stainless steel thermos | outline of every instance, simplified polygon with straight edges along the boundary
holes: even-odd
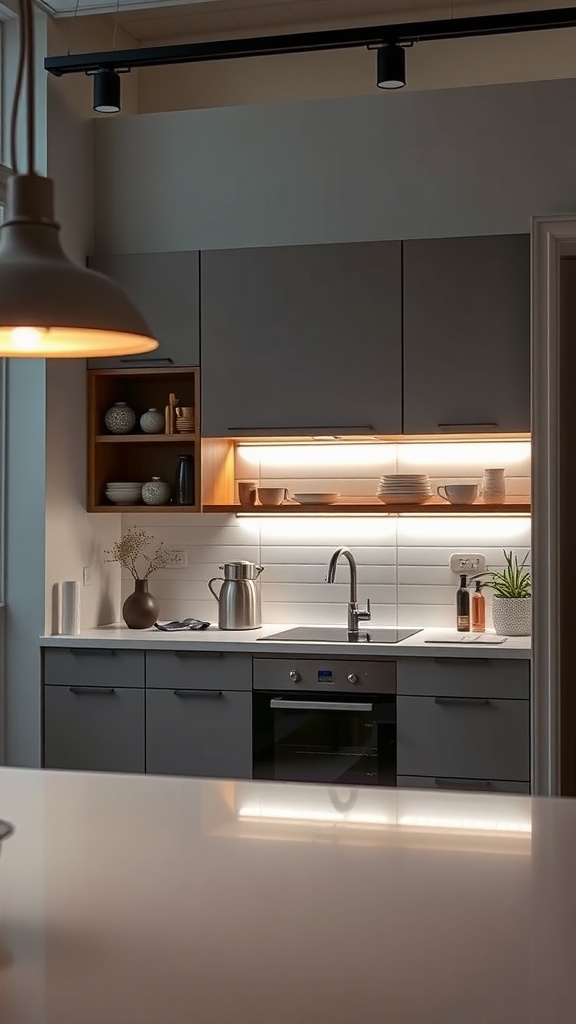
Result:
[[[219,606],[219,628],[227,630],[257,629],[261,624],[261,604],[259,588],[257,581],[264,567],[248,561],[242,560],[225,564],[219,567],[224,573],[224,577],[214,577],[208,581],[208,586]],[[222,582],[219,592],[212,586],[217,582]]]

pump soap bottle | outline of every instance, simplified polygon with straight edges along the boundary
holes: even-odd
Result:
[[[472,596],[471,611],[471,627],[473,632],[485,632],[485,598],[481,591],[483,585],[480,581],[476,581],[475,587],[475,591]]]
[[[467,587],[467,576],[463,573],[460,577],[460,584],[456,594],[457,622],[457,630],[463,632],[470,632],[470,596]]]

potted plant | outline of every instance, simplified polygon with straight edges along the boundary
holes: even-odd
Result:
[[[517,556],[504,550],[506,566],[500,571],[496,569],[478,576],[490,576],[485,584],[494,590],[492,610],[493,626],[497,634],[508,636],[526,636],[531,634],[531,573],[525,566],[528,560],[528,553],[520,563]]]
[[[146,531],[137,527],[130,527],[118,542],[114,543],[112,549],[104,551],[105,560],[117,562],[132,575],[135,581],[135,589],[124,602],[122,610],[123,617],[129,628],[135,629],[150,628],[158,618],[159,606],[158,600],[148,591],[148,578],[156,570],[173,564],[178,556],[173,552],[167,551],[161,541],[152,552],[148,550],[154,538]]]

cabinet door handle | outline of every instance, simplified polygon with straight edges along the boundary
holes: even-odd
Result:
[[[172,365],[174,361],[171,357],[148,357],[143,356],[139,357],[123,357],[120,361],[131,365],[138,363],[150,364],[153,363],[157,365],[160,364],[165,364]]]
[[[211,698],[216,697],[220,697],[223,695],[221,690],[211,690],[189,689],[179,689],[173,689],[173,694],[178,697],[184,698],[205,697]]]
[[[111,695],[115,693],[115,689],[111,688],[94,686],[69,686],[69,692],[76,695]]]
[[[434,702],[439,705],[455,706],[460,705],[469,706],[488,705],[491,701],[487,698],[461,697],[435,697]]]
[[[466,432],[470,431],[481,432],[490,432],[498,429],[498,424],[495,422],[473,422],[461,423],[437,423],[438,429],[443,432]]]
[[[356,425],[345,425],[341,424],[333,425],[308,425],[304,428],[287,425],[261,426],[233,426],[227,428],[228,432],[253,434],[259,432],[267,433],[271,434],[280,431],[288,431],[296,429],[305,429],[311,432],[320,431],[325,431],[331,434],[340,434],[348,432],[359,433],[376,433],[376,429],[372,424]]]
[[[434,781],[436,787],[440,789],[455,789],[482,790],[490,787],[490,780],[477,780],[450,778],[435,778]]]

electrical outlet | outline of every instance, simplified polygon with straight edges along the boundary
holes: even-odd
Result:
[[[186,549],[167,549],[167,553],[175,557],[174,560],[167,568],[181,568],[187,566],[187,553]]]
[[[460,573],[469,575],[484,572],[486,569],[486,558],[484,554],[455,553],[450,556],[450,569],[455,573]]]
[[[82,583],[85,588],[91,585],[91,566],[84,566],[82,572]]]

